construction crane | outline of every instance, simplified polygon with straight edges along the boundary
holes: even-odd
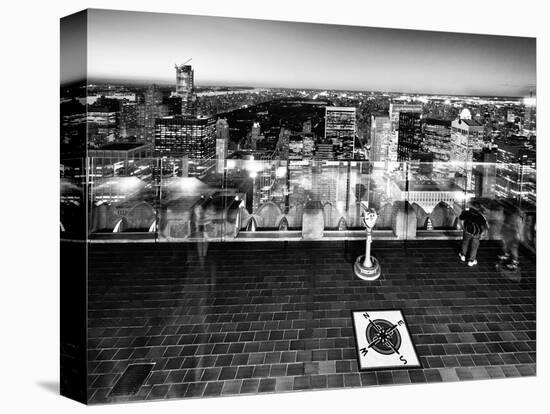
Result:
[[[176,68],[181,67],[182,67],[188,63],[193,59],[191,58],[187,59],[186,61],[179,65],[175,64],[175,66]]]

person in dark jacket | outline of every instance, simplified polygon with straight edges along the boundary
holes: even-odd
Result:
[[[460,260],[464,262],[468,259],[467,265],[471,267],[477,265],[477,260],[476,258],[481,236],[488,230],[488,224],[485,218],[477,209],[471,208],[466,208],[458,218],[463,221],[463,241],[461,250],[459,254]]]

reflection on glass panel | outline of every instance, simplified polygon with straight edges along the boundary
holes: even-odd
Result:
[[[85,224],[86,216],[86,212],[85,197],[84,193],[86,180],[85,168],[84,164],[85,160],[81,158],[75,159],[66,159],[61,161],[60,168],[60,230],[62,238],[75,239],[81,240],[85,238],[86,232]]]
[[[239,202],[239,230],[257,231],[262,230],[278,230],[282,227],[288,229],[296,225],[288,211],[288,201],[287,170],[285,162],[277,160],[259,160],[251,158],[245,160],[230,159],[226,161],[225,176],[226,191],[236,195]]]
[[[355,239],[365,237],[360,215],[365,209],[374,208],[379,216],[374,229],[374,237],[381,239],[460,239],[463,229],[462,213],[466,208],[478,210],[487,220],[489,228],[482,238],[502,240],[511,234],[519,234],[521,241],[534,248],[536,237],[536,170],[533,164],[510,164],[487,162],[357,161],[255,159],[251,156],[243,159],[140,158],[119,160],[96,157],[88,159],[88,230],[90,239],[136,240],[145,239],[166,242],[228,241],[242,239],[274,240],[282,238],[296,240],[319,240],[332,238]],[[65,237],[85,233],[84,210],[85,169],[82,160],[64,161],[61,168],[61,230]]]
[[[89,166],[90,194],[91,205],[90,218],[90,234],[116,233],[120,236],[124,234],[135,233],[144,233],[152,237],[156,231],[157,213],[157,186],[154,178],[155,166],[153,160],[147,159],[113,161],[109,159],[91,158]]]
[[[179,159],[162,159],[160,187],[159,232],[162,239],[168,241],[222,241],[228,238],[235,238],[238,232],[238,226],[239,210],[242,203],[241,195],[235,188],[227,188],[223,180],[224,171],[216,160],[191,160],[184,157]]]

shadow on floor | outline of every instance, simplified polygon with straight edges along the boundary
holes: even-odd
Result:
[[[40,387],[49,392],[59,395],[59,381],[38,381],[36,384]]]

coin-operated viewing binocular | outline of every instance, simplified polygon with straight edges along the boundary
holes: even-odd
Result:
[[[372,239],[372,230],[375,225],[378,215],[375,209],[370,208],[362,213],[361,220],[366,229],[366,241],[365,254],[358,257],[355,262],[354,269],[355,274],[360,278],[364,280],[377,280],[381,273],[380,266],[376,258],[370,255]]]

